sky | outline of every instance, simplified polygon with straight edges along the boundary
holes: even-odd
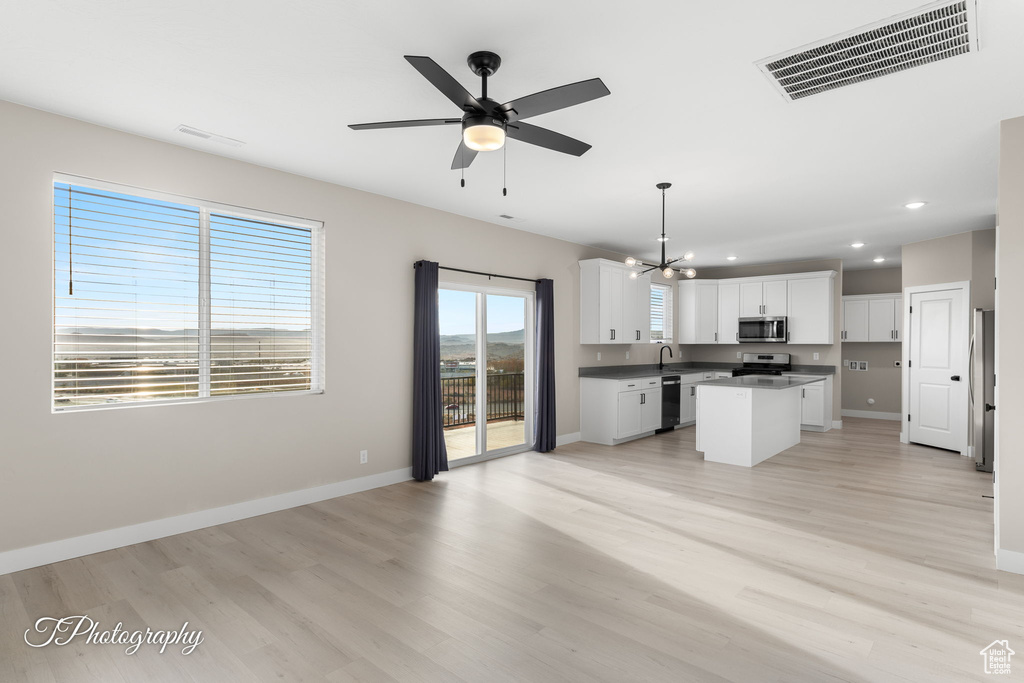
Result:
[[[439,322],[441,335],[466,334],[474,334],[476,329],[476,293],[464,291],[439,289]],[[525,298],[487,294],[487,333],[496,333],[520,330],[525,328]]]

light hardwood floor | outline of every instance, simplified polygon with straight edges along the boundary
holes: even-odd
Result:
[[[897,443],[898,423],[849,419],[844,430],[803,434],[802,444],[750,470],[703,461],[693,449],[693,428],[614,447],[574,444],[549,455],[523,454],[452,470],[429,484],[407,483],[0,577],[0,680],[5,681],[499,681],[986,681],[979,651],[995,639],[1008,639],[1020,654],[1011,681],[1024,679],[1024,577],[994,571],[991,481],[954,453]],[[40,616],[88,614],[106,628],[146,629],[202,628],[205,640],[189,657],[144,646],[132,657],[113,645],[24,646],[23,633]]]

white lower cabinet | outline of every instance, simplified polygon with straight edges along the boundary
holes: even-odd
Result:
[[[683,426],[696,420],[696,383],[687,383],[681,385],[681,390],[680,403],[681,409],[680,422]]]
[[[824,382],[819,382],[801,387],[802,392],[801,407],[801,425],[821,427],[824,428],[825,424],[824,405]]]
[[[660,429],[662,420],[662,393],[660,376],[626,381],[591,378],[580,378],[581,420],[581,439],[588,442],[612,445]]]
[[[819,376],[819,381],[801,387],[801,429],[809,431],[829,431],[832,427],[832,402],[833,380],[832,376]]]
[[[586,442],[613,445],[652,433],[662,426],[662,391],[660,377],[647,377],[629,380],[617,380],[580,377],[581,439]],[[829,376],[815,376],[816,381],[801,387],[801,429],[809,431],[829,431],[832,426],[832,390],[833,378]],[[680,423],[684,426],[692,425],[697,420],[697,382],[731,376],[731,372],[721,371],[682,374],[680,378]]]

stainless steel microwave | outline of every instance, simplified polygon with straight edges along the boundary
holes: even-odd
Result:
[[[738,341],[742,343],[784,343],[788,340],[787,317],[741,317],[738,321]]]

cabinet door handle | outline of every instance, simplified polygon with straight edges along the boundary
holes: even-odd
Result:
[[[738,331],[736,334],[735,332],[736,341],[739,342],[738,335]]]
[[[805,398],[806,396],[806,390],[804,389],[802,389],[802,398]]]
[[[610,339],[613,340],[615,339],[615,331],[616,330],[612,329],[610,331]]]
[[[641,393],[641,405],[645,403],[645,394],[643,393]]]
[[[690,397],[695,396],[695,388],[696,387],[692,386],[690,388]]]
[[[719,341],[718,340],[718,334],[719,333],[715,332],[714,337],[715,342]]]

